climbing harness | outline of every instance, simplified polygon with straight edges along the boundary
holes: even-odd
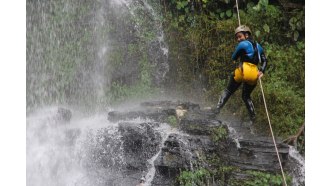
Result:
[[[282,176],[285,186],[287,186],[287,185],[286,181],[285,176],[282,165],[278,150],[274,136],[270,120],[266,103],[264,92],[263,90],[261,78],[258,78],[259,80],[261,90],[263,99],[266,112],[268,120],[271,133],[273,141],[277,155],[281,170],[282,174]],[[239,26],[241,26],[240,17],[239,15],[238,0],[236,0],[236,5],[238,18]],[[260,61],[260,55],[258,56],[259,58],[259,63]]]

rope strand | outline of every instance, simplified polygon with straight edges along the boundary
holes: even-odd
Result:
[[[259,78],[260,86],[261,90],[264,103],[267,116],[269,124],[270,129],[272,136],[273,141],[277,155],[281,170],[284,183],[285,183],[285,186],[287,186],[287,185],[286,181],[285,176],[282,165],[279,154],[278,150],[274,136],[271,124],[270,119],[268,112],[268,111],[265,98],[263,89],[262,85],[261,78]]]
[[[283,169],[278,150],[275,139],[272,128],[269,116],[267,107],[265,98],[263,89],[262,85],[261,78],[258,78],[260,83],[260,86],[263,98],[264,103],[267,116],[268,120],[271,133],[273,141],[277,155],[277,156],[280,166],[282,174],[282,176],[285,186],[287,186],[287,185],[284,172]],[[240,15],[239,16],[238,0],[236,0],[236,5],[238,17],[238,21],[240,27],[241,26]],[[260,61],[260,58],[259,59]]]
[[[236,4],[237,12],[238,16],[239,26],[241,26],[240,18],[238,4],[238,0],[236,0]]]

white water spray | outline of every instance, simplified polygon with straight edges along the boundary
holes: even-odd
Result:
[[[49,1],[27,1],[27,108],[29,112],[42,106],[48,106],[52,104],[65,104],[77,106],[80,110],[85,107],[87,112],[96,112],[109,105],[116,95],[112,95],[115,89],[119,87],[130,87],[139,81],[140,66],[138,62],[144,60],[150,67],[147,72],[151,74],[150,80],[158,86],[164,81],[169,68],[167,59],[168,55],[168,48],[165,40],[159,12],[155,11],[153,6],[160,7],[158,2],[123,0],[105,0],[95,1],[51,0]],[[145,50],[139,50],[142,46]]]
[[[229,126],[228,124],[229,136],[230,138],[234,140],[235,143],[237,148],[240,149],[241,147],[239,142],[239,138],[241,138],[241,136],[239,136],[234,128]]]
[[[153,157],[148,160],[149,165],[148,167],[148,171],[145,177],[146,177],[146,186],[151,186],[151,182],[153,181],[155,175],[156,169],[154,163],[156,159],[157,159],[161,152],[163,147],[164,147],[164,143],[167,139],[168,137],[173,131],[170,126],[166,124],[162,124],[158,129],[155,129],[161,133],[161,137],[162,139],[161,144],[159,148],[159,150]]]
[[[109,160],[109,165],[115,165],[118,167],[124,165],[120,136],[118,133],[118,124],[107,121],[105,113],[86,118],[73,118],[71,122],[59,120],[57,108],[53,107],[49,108],[45,108],[28,116],[27,121],[27,185],[40,186],[48,185],[52,186],[65,185],[78,185],[82,186],[97,185],[105,185],[104,181],[98,174],[97,163],[96,161],[104,159],[106,155]],[[107,143],[103,143],[105,139],[101,131],[106,131]],[[95,157],[94,154],[100,152],[99,157]],[[94,178],[91,174],[97,175]],[[107,144],[107,146],[102,146],[103,144]]]
[[[295,147],[291,146],[290,147],[289,152],[289,156],[291,160],[295,165],[293,166],[293,170],[289,171],[291,172],[292,179],[293,177],[292,184],[294,186],[300,186],[305,184],[305,162],[304,157],[302,157],[296,149]]]

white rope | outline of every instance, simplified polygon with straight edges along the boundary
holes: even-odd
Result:
[[[241,26],[240,18],[238,4],[238,0],[236,0],[236,4],[237,12],[238,16],[239,26]]]
[[[270,120],[267,107],[265,98],[263,89],[262,85],[261,78],[258,78],[260,83],[260,86],[262,93],[264,103],[267,116],[268,120],[271,133],[273,141],[277,155],[281,170],[282,173],[282,177],[285,184],[285,186],[287,186],[287,185],[286,181],[285,176],[282,165],[279,154],[278,150],[274,136]],[[236,5],[238,17],[239,26],[241,26],[239,11],[238,4],[238,0],[236,0]],[[259,59],[260,61],[260,57],[259,55]]]
[[[264,103],[267,116],[272,137],[274,144],[277,155],[281,170],[284,183],[285,183],[285,186],[287,186],[287,185],[286,181],[285,176],[282,165],[279,154],[278,149],[276,145],[276,143],[273,132],[268,111],[265,98],[263,89],[262,85],[261,78],[259,78],[259,81],[262,94]]]

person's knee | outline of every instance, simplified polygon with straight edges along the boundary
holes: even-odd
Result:
[[[243,101],[245,102],[251,99],[250,96],[251,95],[245,94],[243,92],[242,97]]]
[[[244,87],[243,91],[242,92],[242,98],[244,102],[249,101],[247,100],[251,100],[251,96],[252,90],[251,89],[247,89],[247,87]]]
[[[223,91],[222,96],[222,97],[226,96],[230,96],[234,93],[231,91],[229,91],[231,90],[227,88]]]

